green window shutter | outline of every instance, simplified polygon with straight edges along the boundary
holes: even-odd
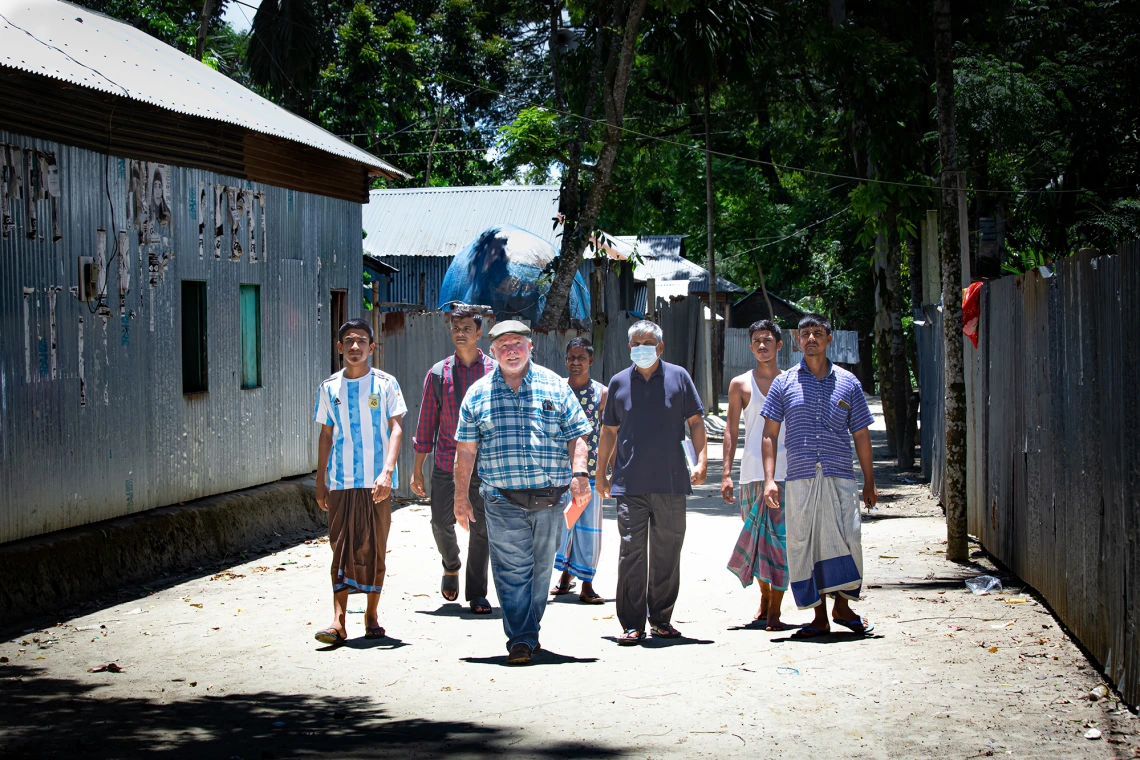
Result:
[[[240,288],[241,344],[241,363],[242,369],[241,386],[244,390],[261,387],[261,331],[260,308],[260,289],[258,285],[242,284]]]
[[[182,281],[181,286],[181,297],[182,381],[184,394],[199,393],[208,391],[207,344],[207,320],[206,283],[198,281]]]

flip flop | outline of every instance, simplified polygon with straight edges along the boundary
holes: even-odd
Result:
[[[630,646],[639,644],[643,642],[646,636],[645,632],[634,629],[627,629],[622,635],[617,638],[617,643],[621,646]]]
[[[584,593],[579,595],[580,602],[587,604],[605,604],[605,598],[595,592],[591,592],[588,596]]]
[[[653,634],[655,638],[673,639],[682,637],[682,633],[671,625],[667,624],[666,626],[652,626]]]
[[[834,618],[832,622],[839,625],[847,628],[853,632],[858,634],[865,635],[871,633],[875,628],[874,624],[867,620],[862,615],[857,615],[855,619],[848,621],[844,621]]]
[[[384,628],[381,626],[376,627],[367,627],[365,637],[367,639],[377,639],[385,637],[386,633]]]
[[[314,637],[318,642],[329,645],[336,646],[344,644],[348,639],[341,636],[337,630],[333,628],[329,628],[317,632]]]
[[[565,584],[558,583],[551,591],[550,594],[555,596],[568,594],[577,585],[572,579]]]
[[[440,592],[447,601],[454,601],[458,598],[459,588],[459,581],[458,574],[453,575],[445,574],[442,579]]]
[[[478,598],[470,602],[470,609],[473,614],[480,615],[488,615],[492,613],[492,608],[489,602],[486,598]]]
[[[803,626],[793,633],[789,638],[797,640],[809,639],[828,635],[832,632],[829,630],[822,631],[812,626]]]

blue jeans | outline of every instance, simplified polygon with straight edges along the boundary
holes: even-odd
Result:
[[[525,510],[508,501],[493,487],[484,482],[480,491],[484,497],[491,568],[496,591],[502,612],[508,651],[515,643],[525,643],[533,649],[538,645],[540,624],[547,602],[554,558],[564,521],[563,512],[571,497],[568,490],[559,504],[550,509],[539,511]]]

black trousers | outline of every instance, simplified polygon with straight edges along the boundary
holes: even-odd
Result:
[[[681,494],[617,495],[617,520],[621,537],[616,598],[617,614],[623,630],[644,630],[647,617],[652,626],[665,626],[670,624],[680,585],[680,556],[686,528],[686,496]]]
[[[432,514],[431,523],[436,545],[442,557],[443,568],[447,572],[457,572],[461,566],[460,554],[456,534],[456,520],[454,514],[454,494],[455,490],[453,473],[436,468],[432,472],[430,501]],[[473,473],[469,490],[469,497],[474,513],[474,522],[469,522],[470,530],[465,590],[465,598],[468,602],[486,597],[488,588],[489,549],[483,499],[479,492],[481,481]]]

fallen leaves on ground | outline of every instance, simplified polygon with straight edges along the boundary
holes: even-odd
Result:
[[[109,662],[111,663],[100,664],[87,669],[87,672],[92,673],[106,672],[115,673],[119,673],[123,671],[124,667],[118,665],[114,662]]]

